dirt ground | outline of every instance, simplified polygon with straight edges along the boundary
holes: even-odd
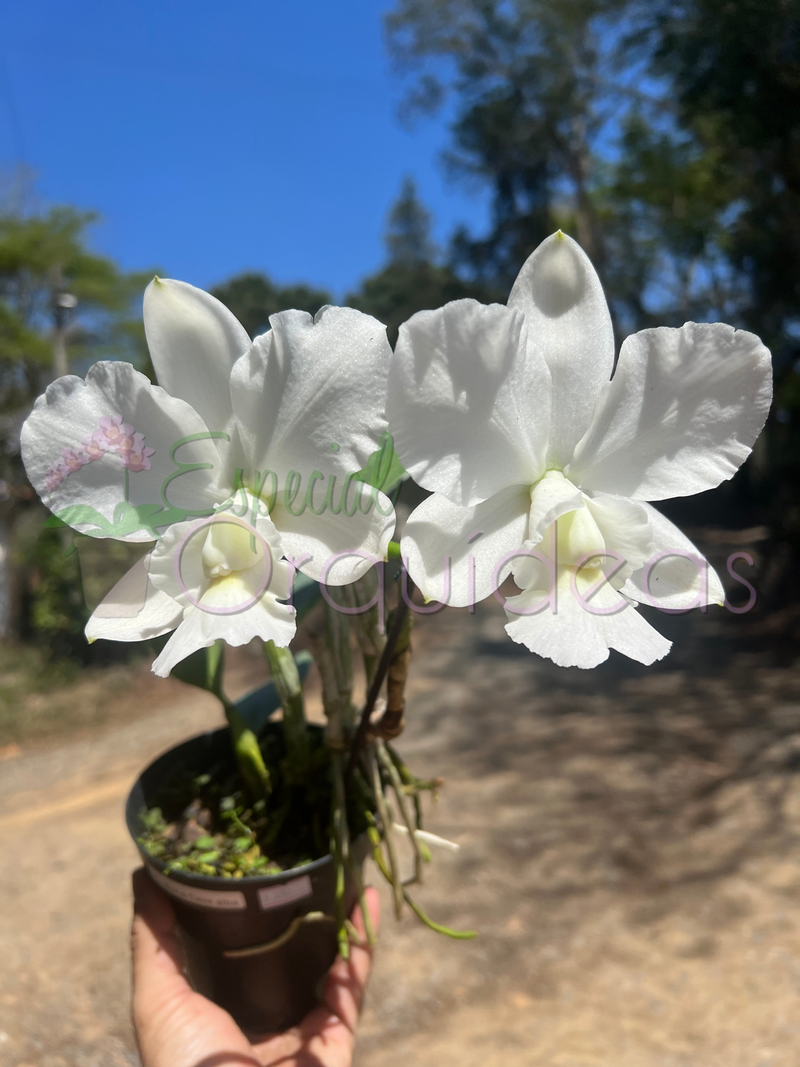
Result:
[[[655,668],[641,668],[618,657],[594,671],[560,670],[528,654],[504,637],[502,611],[489,602],[475,613],[448,611],[419,621],[403,752],[418,774],[443,774],[448,784],[429,816],[429,828],[461,844],[458,854],[438,852],[418,900],[435,919],[480,931],[473,943],[448,942],[407,920],[399,927],[386,918],[357,1053],[357,1067],[517,1067],[796,1067],[800,1059],[800,667],[773,620],[723,619],[722,611],[688,618],[655,616],[654,623],[677,641],[672,656]],[[128,1018],[129,873],[137,861],[122,820],[122,801],[138,769],[161,750],[220,721],[214,701],[169,681],[156,689],[149,682],[123,696],[131,714],[70,740],[9,748],[0,764],[0,1065],[11,1067],[120,1067],[137,1063]],[[261,662],[246,649],[234,660],[233,694],[257,684]]]

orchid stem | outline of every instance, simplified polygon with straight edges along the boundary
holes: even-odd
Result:
[[[247,790],[253,801],[266,800],[271,792],[271,782],[269,772],[265,765],[258,741],[254,733],[247,725],[237,708],[221,694],[217,694],[223,705],[232,736],[234,750],[239,768]]]
[[[355,582],[341,588],[341,593],[351,609],[362,609],[352,616],[352,627],[361,650],[364,663],[367,685],[371,683],[386,641],[385,629],[382,629],[383,604],[374,603],[372,607],[366,607],[370,602],[379,598],[381,591],[377,568],[373,568]]]
[[[389,778],[402,819],[407,828],[414,851],[414,881],[421,884],[423,879],[423,858],[419,843],[416,837],[416,824],[409,813],[400,776],[382,740],[378,739],[376,743],[376,750],[378,758]]]
[[[349,957],[349,938],[345,908],[345,871],[349,858],[349,841],[344,793],[342,781],[340,755],[336,752],[332,752],[332,768],[334,783],[332,802],[331,850],[334,860],[335,896],[337,927],[337,936],[340,954],[346,961]]]
[[[322,680],[322,694],[324,711],[327,719],[326,742],[334,749],[341,750],[345,745],[345,737],[351,731],[354,714],[352,702],[353,672],[352,655],[350,643],[350,621],[347,615],[335,609],[326,598],[321,628],[310,629],[309,633],[316,663]]]
[[[372,784],[376,805],[383,829],[383,837],[386,847],[389,863],[389,880],[392,887],[395,915],[398,920],[402,919],[403,903],[403,893],[393,836],[392,823],[383,789],[378,762],[374,750],[369,750],[366,757],[369,765]]]
[[[308,764],[309,750],[302,686],[294,656],[289,648],[281,648],[275,645],[273,641],[269,640],[264,643],[265,652],[274,684],[283,708],[283,729],[289,763],[299,778]]]
[[[347,782],[354,772],[359,752],[366,740],[371,715],[384,680],[391,664],[395,648],[403,632],[406,617],[408,613],[414,584],[409,579],[405,597],[402,593],[395,610],[391,628],[379,662],[369,686],[366,699],[357,730],[352,743],[345,778]]]
[[[224,662],[224,643],[220,639],[206,651],[206,671],[205,688],[216,696],[222,705],[230,728],[234,751],[239,769],[247,792],[254,803],[260,800],[266,801],[271,791],[271,779],[265,764],[257,738],[237,708],[227,697],[223,688]]]
[[[349,833],[341,752],[333,752],[332,757],[332,766],[334,782],[334,826],[337,832],[337,842],[345,869],[353,880],[359,899],[367,942],[372,947],[375,943],[375,935],[367,905],[361,872],[357,864],[353,860]]]

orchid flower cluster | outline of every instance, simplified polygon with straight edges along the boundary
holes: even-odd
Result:
[[[185,283],[155,279],[144,296],[145,327],[158,387],[125,362],[98,362],[85,378],[59,378],[38,401],[22,432],[23,456],[29,476],[48,507],[80,533],[156,543],[96,610],[87,627],[88,639],[141,640],[173,632],[153,669],[163,676],[190,653],[222,639],[234,646],[258,637],[285,648],[296,632],[290,585],[297,570],[326,586],[349,585],[386,557],[395,527],[393,502],[357,478],[388,429],[404,469],[430,496],[411,513],[399,547],[406,569],[426,598],[461,607],[485,599],[512,573],[520,593],[505,600],[508,636],[562,666],[595,667],[614,649],[645,664],[663,657],[671,646],[635,609],[642,602],[673,610],[723,602],[721,581],[693,544],[649,502],[709,490],[733,474],[749,453],[764,423],[771,399],[770,355],[756,336],[719,323],[645,330],[624,341],[615,370],[611,319],[597,274],[578,244],[559,232],[542,243],[523,266],[506,306],[462,300],[414,315],[403,327],[394,354],[379,321],[349,308],[325,307],[314,317],[292,310],[271,317],[269,330],[253,341],[220,301]]]
[[[253,728],[220,686],[221,648],[262,640],[281,706],[289,788],[319,775],[306,729],[299,666],[288,647],[297,630],[297,574],[326,597],[324,635],[314,647],[322,679],[331,799],[330,847],[336,864],[339,944],[347,955],[344,876],[360,878],[350,852],[348,823],[354,803],[380,869],[392,886],[397,916],[406,902],[429,927],[463,937],[430,921],[411,900],[399,873],[393,832],[407,831],[418,881],[430,836],[421,827],[420,793],[438,786],[414,777],[389,743],[402,729],[411,601],[401,586],[388,629],[382,625],[385,591],[375,575],[388,557],[398,559],[425,599],[463,608],[495,594],[504,604],[508,637],[561,666],[594,667],[614,650],[647,665],[665,656],[671,645],[636,609],[644,603],[671,611],[723,602],[722,582],[696,549],[650,502],[709,490],[732,476],[751,451],[772,402],[770,354],[755,335],[717,323],[650,329],[626,338],[616,362],[611,318],[597,274],[579,246],[559,231],[539,245],[521,269],[506,306],[462,299],[415,315],[403,325],[393,353],[381,322],[354,309],[326,306],[315,317],[292,310],[271,316],[269,330],[252,340],[224,304],[189,284],[155,278],[144,295],[144,324],[158,386],[125,362],[97,362],[85,377],[61,377],[38,399],[22,431],[22,455],[31,482],[57,518],[81,534],[142,544],[142,556],[95,610],[85,628],[89,640],[141,641],[169,636],[152,668],[163,677],[205,649],[208,687],[224,704],[245,791],[266,828],[264,841],[276,841],[291,803],[275,800],[275,783]],[[367,473],[387,444],[395,469],[430,494],[411,513],[397,542],[395,506]],[[368,692],[358,723],[352,704],[351,637],[363,653]],[[511,576],[518,592],[501,597],[501,586]],[[376,702],[388,678],[383,712]]]

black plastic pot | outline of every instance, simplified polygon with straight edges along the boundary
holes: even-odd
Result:
[[[231,751],[230,732],[225,728],[193,738],[159,756],[141,775],[131,790],[126,807],[126,823],[150,875],[172,899],[185,952],[188,976],[194,988],[227,1010],[246,1033],[257,1034],[280,1031],[296,1024],[320,1001],[327,973],[337,954],[336,924],[331,920],[335,907],[333,862],[330,855],[304,866],[273,875],[252,876],[234,880],[176,871],[166,876],[163,862],[150,856],[139,843],[141,813],[153,804],[161,788],[180,767],[200,774]],[[355,902],[354,887],[347,885],[347,913]],[[320,913],[327,918],[298,921],[311,913]]]

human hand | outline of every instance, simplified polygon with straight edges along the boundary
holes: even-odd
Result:
[[[227,1012],[192,989],[183,973],[180,947],[175,932],[175,914],[169,898],[154,883],[143,867],[133,873],[134,915],[132,930],[133,980],[133,1019],[143,1067],[278,1067],[350,1067],[355,1040],[355,1032],[371,963],[371,949],[352,944],[350,961],[337,958],[330,971],[322,1004],[308,1015],[297,1027],[252,1044]],[[367,905],[376,931],[379,919],[379,902],[376,890],[367,889]],[[356,906],[351,919],[363,939],[364,927],[360,909]]]

